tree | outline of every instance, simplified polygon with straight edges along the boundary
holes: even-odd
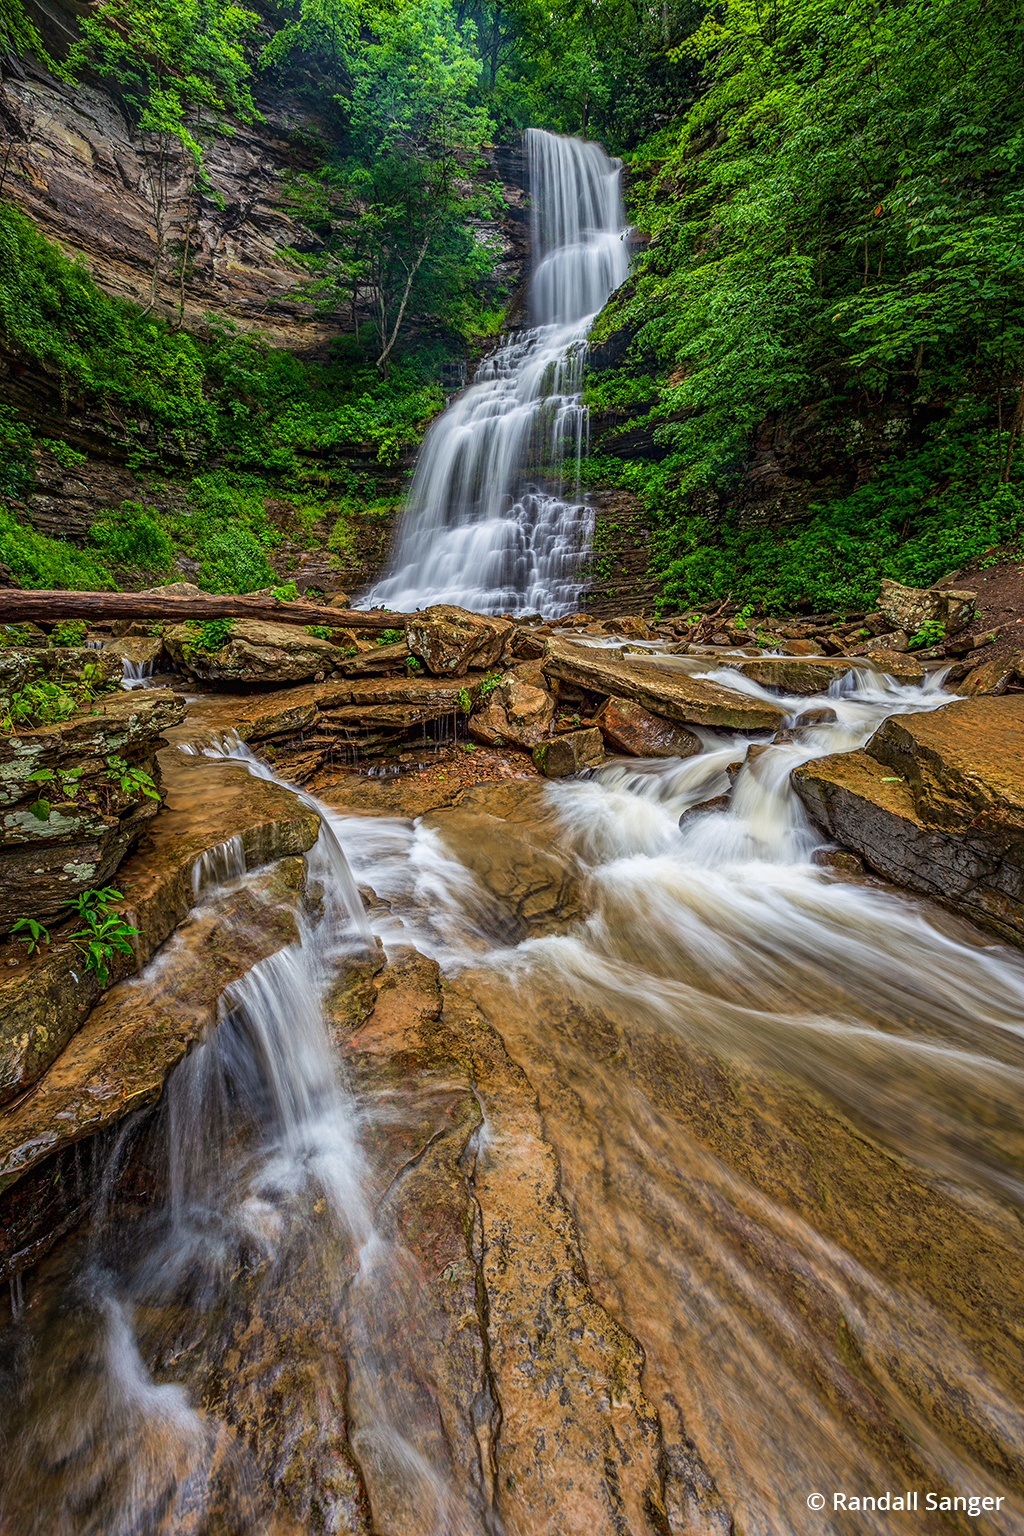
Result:
[[[81,21],[81,39],[69,58],[70,69],[88,67],[118,85],[137,126],[148,166],[146,188],[153,219],[154,256],[148,309],[155,303],[161,267],[176,203],[183,198],[185,206],[181,268],[182,296],[195,193],[204,171],[203,156],[215,132],[232,132],[229,116],[247,122],[258,115],[250,92],[250,69],[243,44],[256,25],[255,14],[223,0],[108,0],[100,9],[87,12]]]

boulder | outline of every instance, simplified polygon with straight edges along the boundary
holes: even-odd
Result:
[[[903,630],[910,634],[917,633],[926,622],[941,624],[946,634],[956,634],[967,626],[973,616],[976,593],[970,591],[921,589],[904,586],[890,579],[882,579],[878,609],[896,630]]]
[[[472,806],[462,805],[454,809],[434,811],[423,818],[421,825],[437,831],[447,850],[476,876],[495,903],[499,927],[511,938],[554,931],[585,915],[575,866],[545,837],[529,826],[508,821]]]
[[[139,677],[156,671],[164,655],[164,646],[162,637],[136,637],[127,636],[108,640],[104,646],[104,652],[114,654],[122,661],[122,669],[128,663],[127,677]]]
[[[547,778],[564,778],[599,765],[605,758],[602,734],[596,727],[567,732],[542,742],[533,749],[533,761],[538,770]]]
[[[164,634],[164,644],[178,666],[197,679],[215,684],[229,683],[278,684],[314,679],[333,670],[341,658],[338,648],[330,642],[308,633],[301,626],[250,619],[234,619],[223,644],[213,651],[202,649],[199,641],[201,626],[197,623],[185,623],[169,627]]]
[[[1012,942],[1024,945],[1024,785],[1019,768],[1024,756],[1024,694],[954,701],[939,711],[889,718],[862,751],[828,757],[801,766],[794,772],[794,784],[807,809],[833,840],[858,852],[874,870],[912,890],[926,894]]]
[[[761,657],[740,662],[724,661],[722,665],[738,671],[763,686],[777,688],[784,694],[808,695],[826,691],[833,681],[849,672],[852,665],[848,657],[826,657],[820,655],[811,660],[802,656],[784,657]]]
[[[478,740],[490,745],[514,745],[531,749],[548,734],[554,711],[554,698],[546,689],[529,684],[514,676],[508,676],[489,696],[483,709],[476,712],[470,717],[470,733]]]
[[[605,651],[555,638],[543,666],[544,675],[596,693],[634,700],[652,712],[684,724],[723,727],[744,730],[777,729],[785,715],[782,708],[713,682],[654,663],[619,657]]]
[[[645,709],[642,705],[630,700],[610,697],[593,717],[606,742],[618,751],[640,757],[687,757],[698,754],[702,748],[701,740],[690,731]]]
[[[96,701],[90,713],[0,738],[0,933],[23,915],[45,920],[55,916],[83,891],[108,884],[122,860],[159,807],[159,771],[155,755],[164,729],[178,722],[184,714],[184,699],[166,689],[114,694]],[[131,776],[145,773],[157,798]]]
[[[201,598],[208,595],[194,584],[183,581],[172,582],[140,590],[138,596]]]
[[[408,620],[406,634],[409,647],[433,675],[462,676],[470,669],[487,669],[496,665],[507,643],[515,632],[515,625],[510,621],[478,615],[453,605],[441,604],[427,608]]]
[[[1024,675],[1024,652],[1018,651],[1008,655],[986,661],[969,673],[957,687],[957,692],[966,696],[985,695],[1002,695],[1014,680]]]

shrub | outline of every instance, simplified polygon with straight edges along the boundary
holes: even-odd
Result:
[[[92,524],[89,534],[90,541],[108,559],[117,564],[150,572],[165,571],[172,567],[174,552],[174,542],[159,520],[159,514],[137,502],[125,501],[119,509],[110,512]]]

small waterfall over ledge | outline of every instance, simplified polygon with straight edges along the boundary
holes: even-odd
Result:
[[[427,432],[387,573],[364,600],[404,611],[443,601],[486,612],[569,612],[576,604],[582,565],[592,530],[592,513],[579,497],[578,465],[586,444],[586,411],[581,399],[586,334],[595,316],[625,276],[628,264],[619,181],[620,165],[595,144],[532,129],[525,133],[531,195],[534,269],[529,292],[531,328],[508,339],[480,365],[473,382]]]

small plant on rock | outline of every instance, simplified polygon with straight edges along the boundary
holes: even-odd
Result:
[[[321,625],[308,625],[303,627],[306,633],[316,638],[327,641],[331,640],[332,631],[329,627]]]
[[[294,601],[298,599],[299,595],[295,581],[291,581],[286,583],[271,587],[271,594],[274,598],[280,601]]]
[[[65,620],[58,623],[50,635],[49,640],[51,646],[56,647],[78,648],[83,645],[89,628],[85,621]]]
[[[925,620],[918,631],[910,638],[908,643],[910,649],[928,648],[940,644],[945,637],[945,626],[940,620]]]
[[[73,799],[79,788],[78,782],[85,769],[81,766],[75,769],[59,770],[45,768],[39,769],[28,775],[26,782],[36,784],[53,784],[58,794],[66,801]],[[29,812],[42,822],[48,822],[52,807],[50,798],[41,795],[38,799],[28,807]]]
[[[378,633],[375,642],[378,645],[394,644],[400,642],[404,636],[404,631],[397,629],[384,629]]]
[[[185,646],[186,654],[194,654],[198,653],[213,654],[220,650],[227,642],[232,632],[234,620],[230,618],[222,618],[203,622],[189,621],[188,627],[193,637]]]
[[[141,794],[148,798],[159,800],[160,795],[150,774],[141,769],[129,765],[123,757],[115,754],[109,757],[107,761],[113,779],[123,794]]]
[[[43,944],[50,943],[50,934],[46,927],[30,917],[22,917],[13,924],[11,930],[12,934],[18,941],[27,944],[27,956],[30,957],[38,951]]]
[[[111,887],[83,892],[72,905],[72,909],[85,925],[68,936],[85,956],[85,969],[93,972],[103,987],[107,986],[111,961],[117,953],[133,954],[131,940],[139,931],[127,923],[121,914],[113,910],[112,902],[122,899],[122,893]]]

